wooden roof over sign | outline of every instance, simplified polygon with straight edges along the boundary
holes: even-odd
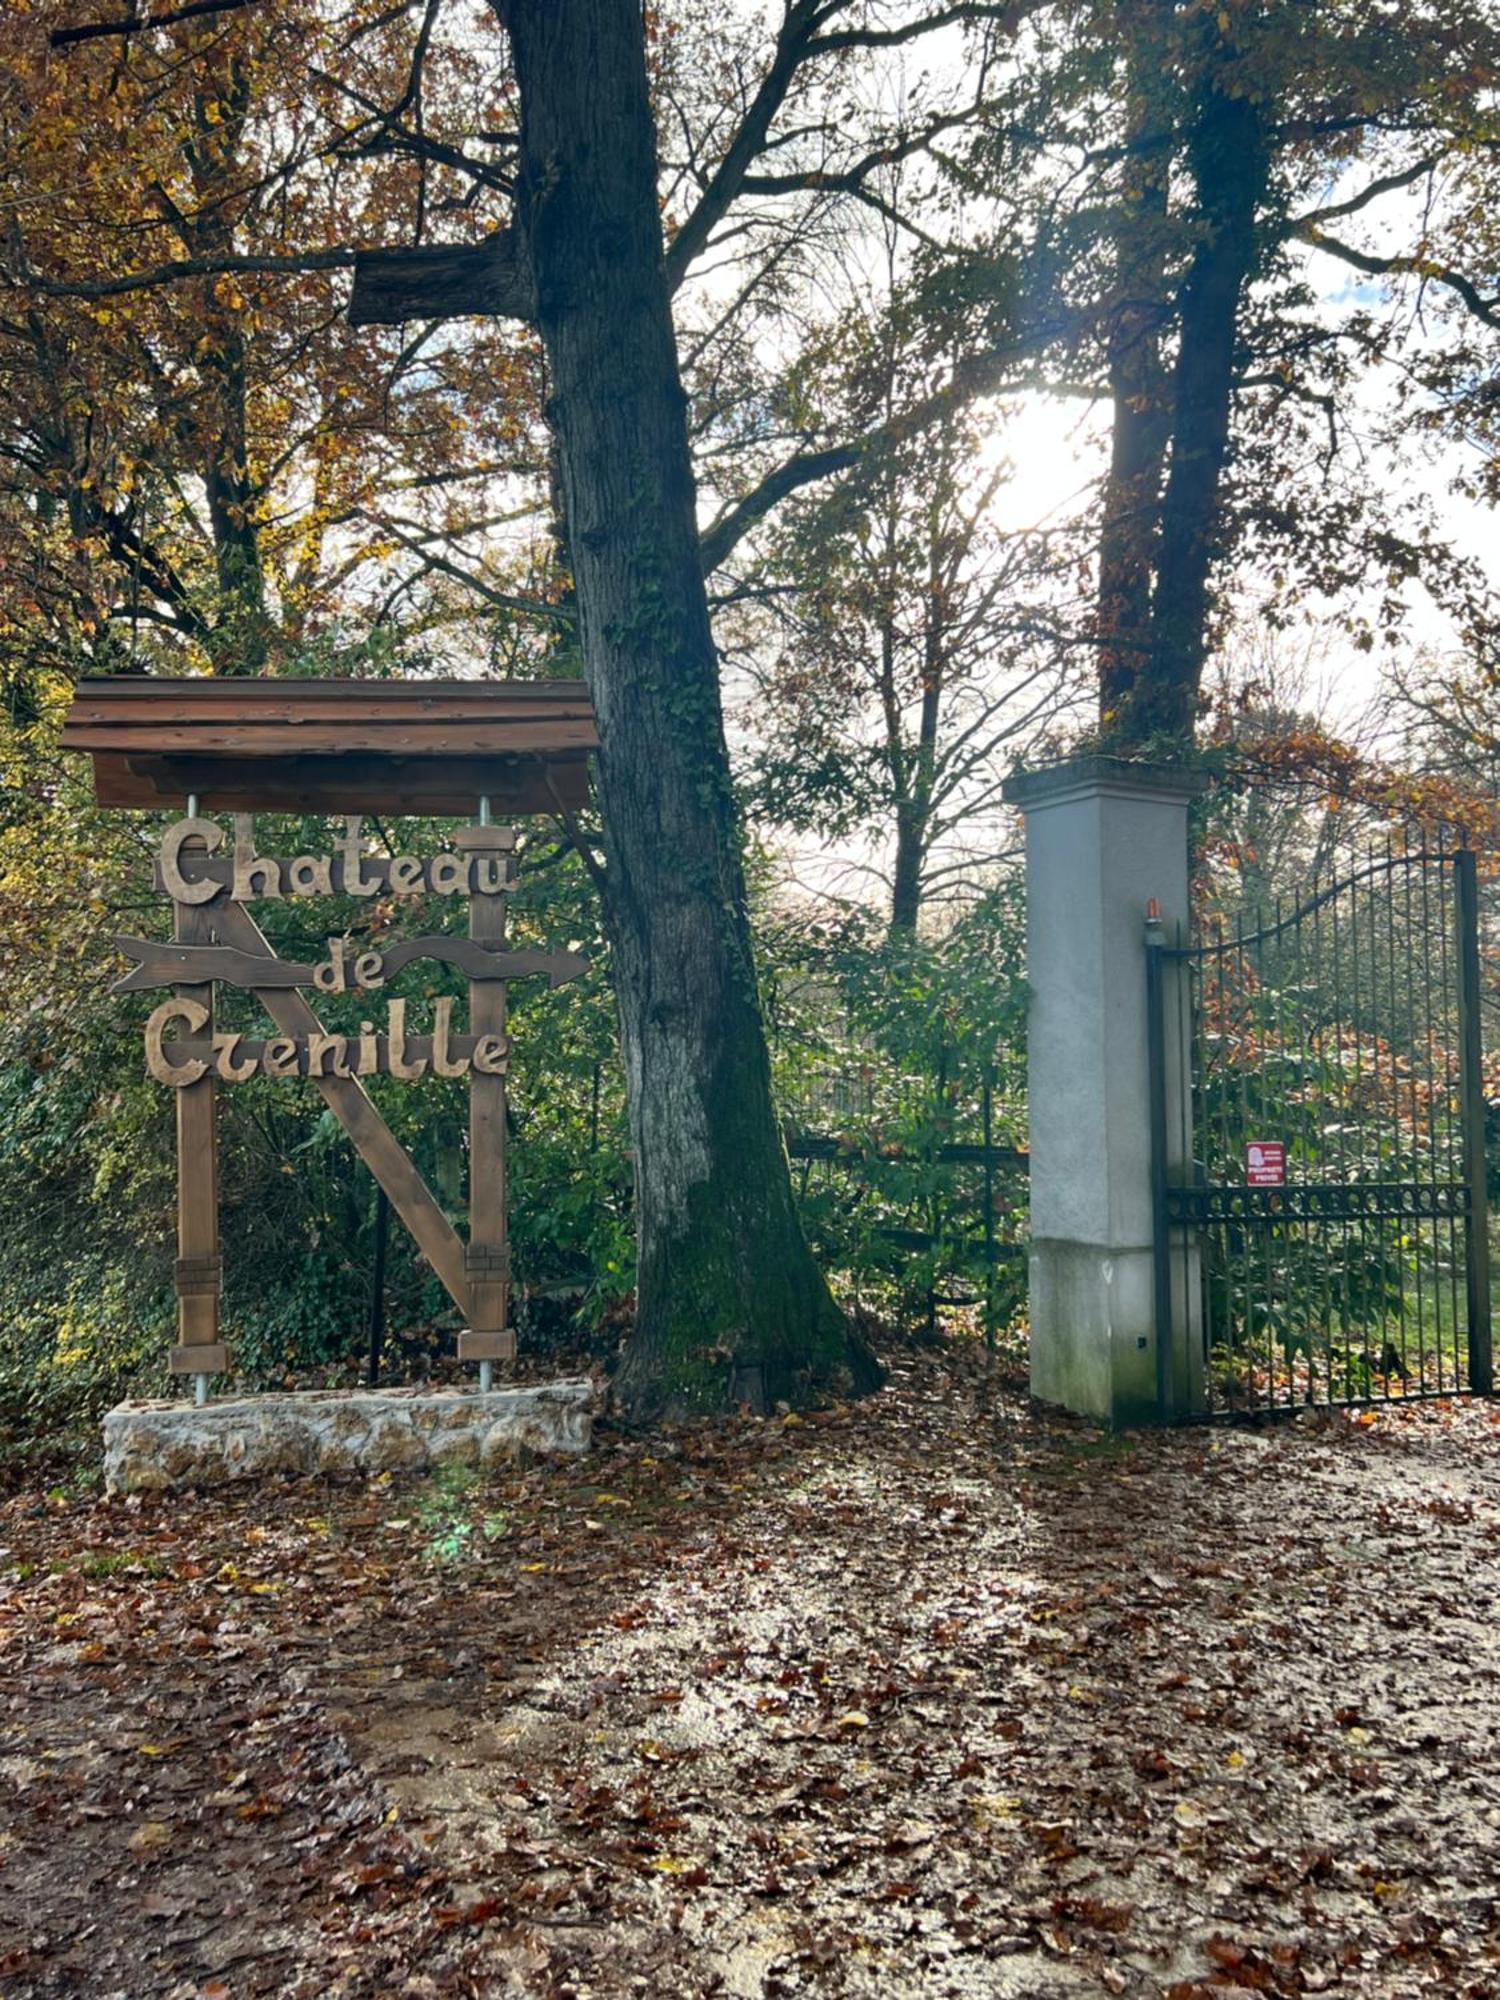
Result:
[[[99,804],[154,809],[180,808],[189,793],[199,796],[202,811],[315,811],[470,816],[485,795],[496,817],[579,807],[587,802],[587,761],[598,740],[589,696],[583,681],[385,681],[119,676],[79,681],[61,739],[62,748],[90,754]]]

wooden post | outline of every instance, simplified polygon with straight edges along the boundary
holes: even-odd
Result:
[[[481,1362],[481,1386],[488,1386],[491,1361],[512,1359],[517,1348],[509,1322],[510,1263],[506,1211],[506,1078],[473,1072],[470,1078],[469,1242],[466,1255],[471,1323],[458,1337],[458,1358]],[[493,951],[505,944],[506,893],[510,885],[508,859],[517,842],[514,828],[489,825],[487,802],[482,802],[479,824],[457,830],[455,843],[477,856],[494,857],[504,886],[499,893],[474,892],[470,907],[470,937]],[[507,986],[504,980],[471,980],[469,986],[470,1034],[506,1034]]]
[[[202,1078],[175,1091],[178,1186],[178,1252],[175,1275],[178,1310],[178,1344],[171,1352],[169,1367],[173,1374],[205,1377],[228,1369],[227,1349],[218,1336],[221,1281],[218,1223],[218,1178],[215,1077],[211,1068]],[[174,903],[174,938],[181,943],[211,943],[211,924],[204,907]],[[214,988],[209,984],[176,986],[176,996],[212,1010]],[[196,817],[196,802],[190,804],[189,817]],[[212,1034],[212,1013],[204,1032]]]

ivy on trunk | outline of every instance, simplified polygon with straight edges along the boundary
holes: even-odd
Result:
[[[616,1385],[621,1404],[637,1417],[803,1401],[830,1388],[869,1388],[879,1377],[873,1359],[851,1334],[802,1235],[771,1095],[769,1064],[752,956],[740,844],[697,530],[696,498],[656,199],[656,158],[640,9],[632,0],[560,8],[548,0],[510,0],[496,8],[511,37],[521,105],[517,223],[553,387],[549,416],[557,441],[584,661],[599,724],[598,786],[608,860],[605,887],[634,1145],[639,1241],[638,1318]]]

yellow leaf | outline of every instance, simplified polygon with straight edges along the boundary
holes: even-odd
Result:
[[[549,1565],[543,1561],[540,1561],[521,1565],[522,1573],[537,1574],[545,1572]]]
[[[862,1729],[869,1726],[869,1717],[861,1711],[853,1710],[846,1713],[837,1718],[836,1726],[840,1728],[855,1729]]]
[[[977,1819],[1001,1823],[1013,1822],[1017,1817],[1023,1801],[1019,1796],[996,1793],[975,1794],[967,1803]]]

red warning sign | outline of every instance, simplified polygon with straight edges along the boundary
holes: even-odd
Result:
[[[1264,1141],[1249,1142],[1246,1147],[1246,1181],[1250,1187],[1280,1187],[1286,1185],[1286,1147],[1283,1141]]]

